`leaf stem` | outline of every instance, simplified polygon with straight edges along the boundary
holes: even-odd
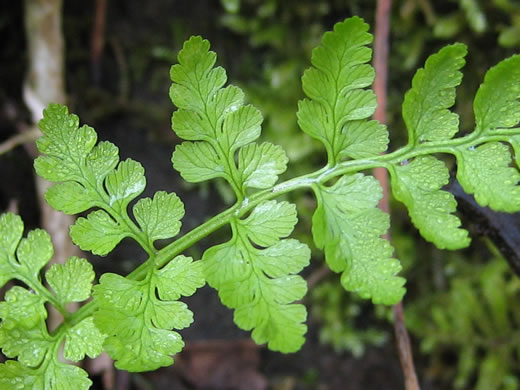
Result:
[[[492,135],[478,138],[471,134],[454,139],[420,144],[413,148],[409,145],[387,154],[375,156],[369,159],[343,161],[333,166],[328,165],[314,172],[291,179],[276,185],[271,189],[259,191],[243,199],[224,211],[216,215],[163,248],[134,270],[127,277],[133,280],[142,280],[147,274],[151,266],[161,268],[178,255],[196,243],[230,222],[234,218],[240,218],[262,202],[275,198],[283,194],[304,188],[309,188],[314,184],[324,184],[344,174],[350,174],[379,167],[383,167],[387,169],[392,165],[418,156],[439,153],[457,154],[457,149],[471,147],[489,141],[508,141],[512,135],[520,135],[520,129],[512,129],[503,134],[498,131]],[[73,326],[92,314],[96,309],[95,301],[91,301],[72,314],[62,325]]]
[[[470,147],[477,143],[482,143],[481,139],[476,140],[470,135],[452,140],[448,142],[444,141],[424,143],[413,149],[405,147],[388,154],[375,156],[371,159],[351,160],[340,163],[332,167],[328,165],[317,171],[288,180],[279,184],[268,190],[259,191],[212,218],[165,247],[158,252],[155,262],[158,267],[162,267],[179,254],[221,227],[229,223],[232,217],[241,217],[262,202],[301,188],[308,188],[317,183],[323,184],[339,176],[379,167],[387,168],[391,165],[414,157],[436,153],[443,153],[456,154],[456,146],[463,146]],[[139,279],[144,276],[146,263],[144,263],[127,276],[132,279]]]
[[[47,289],[42,285],[41,281],[31,275],[27,276],[23,274],[19,271],[20,267],[14,259],[9,259],[10,266],[14,268],[16,274],[16,279],[24,283],[28,287],[38,293],[42,297],[52,304],[62,315],[65,319],[69,318],[72,314],[65,309],[58,301],[54,295]]]

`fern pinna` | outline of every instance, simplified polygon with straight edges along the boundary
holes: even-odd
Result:
[[[36,144],[42,155],[35,160],[36,173],[55,184],[44,196],[52,207],[67,214],[90,213],[77,219],[69,231],[73,241],[83,250],[105,257],[125,237],[133,238],[146,252],[149,259],[126,277],[106,272],[93,287],[94,272],[87,260],[74,257],[41,273],[54,252],[48,234],[41,230],[30,231],[24,239],[22,219],[10,213],[0,216],[0,286],[13,279],[22,283],[9,289],[0,305],[0,347],[9,360],[0,365],[1,389],[88,389],[91,383],[83,369],[60,360],[57,353],[63,344],[67,361],[76,361],[108,352],[118,368],[130,371],[153,370],[173,363],[172,356],[183,349],[183,340],[177,331],[192,324],[193,314],[179,298],[193,294],[206,282],[218,291],[222,303],[234,310],[234,320],[240,328],[252,331],[253,340],[283,353],[296,351],[304,344],[306,309],[299,301],[307,292],[306,282],[298,273],[310,262],[310,249],[304,244],[289,237],[298,220],[295,205],[275,199],[283,194],[302,189],[312,189],[318,202],[311,224],[315,245],[324,251],[327,265],[340,275],[343,287],[378,304],[392,305],[403,298],[405,280],[398,275],[401,267],[389,242],[382,238],[389,226],[389,216],[377,207],[383,191],[377,181],[365,171],[382,166],[390,172],[394,197],[406,205],[413,223],[425,238],[441,248],[456,249],[469,245],[468,234],[455,214],[456,200],[442,188],[449,180],[448,170],[438,154],[450,154],[456,157],[458,182],[484,206],[506,212],[520,211],[520,174],[512,162],[509,145],[520,156],[520,55],[508,58],[489,70],[474,99],[475,131],[458,138],[458,115],[450,111],[455,101],[455,87],[461,83],[466,47],[462,44],[449,45],[430,57],[415,76],[403,104],[403,116],[408,132],[408,144],[387,155],[388,134],[385,126],[371,119],[377,103],[370,87],[374,78],[370,47],[372,36],[363,20],[355,16],[335,25],[312,53],[312,67],[303,74],[302,83],[307,98],[299,102],[297,119],[302,131],[324,144],[328,163],[320,170],[276,184],[289,162],[282,148],[268,142],[258,143],[263,115],[255,107],[245,104],[243,91],[227,83],[226,70],[215,66],[216,56],[207,40],[193,36],[184,45],[172,70],[170,96],[177,109],[172,116],[172,128],[184,142],[176,146],[172,159],[173,166],[189,183],[222,178],[229,183],[237,199],[234,205],[179,238],[171,239],[179,233],[185,208],[176,194],[159,191],[151,198],[139,199],[130,210],[129,204],[143,192],[146,182],[142,165],[130,159],[119,161],[118,148],[109,142],[98,142],[95,130],[83,124],[62,105],[52,104],[46,109],[40,125],[43,135]],[[225,224],[232,228],[229,240],[206,250],[199,261],[183,255],[184,251]],[[45,303],[54,306],[64,317],[63,323],[51,333],[47,328]],[[67,303],[83,301],[93,299],[74,312],[68,312]],[[160,250],[154,243],[158,238],[173,240]]]

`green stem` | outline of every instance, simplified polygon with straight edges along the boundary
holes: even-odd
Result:
[[[23,277],[21,275],[16,278],[24,283],[30,288],[36,292],[43,297],[54,306],[59,313],[66,319],[74,315],[69,312],[61,305],[53,294],[47,289],[42,285],[40,281],[36,279],[31,277],[29,278]]]
[[[155,248],[146,240],[146,236],[130,219],[125,209],[121,210],[119,207],[117,210],[110,204],[110,199],[107,193],[104,189],[100,188],[95,179],[90,177],[90,175],[79,165],[77,166],[81,173],[84,180],[83,185],[98,195],[99,201],[96,205],[109,214],[115,221],[124,226],[132,233],[132,238],[134,238],[143,249],[147,252],[149,256],[153,256],[155,253]]]
[[[117,222],[121,225],[124,226],[132,233],[131,237],[145,250],[150,257],[153,257],[155,253],[155,249],[146,239],[146,235],[132,222],[130,222],[130,219],[125,211],[116,211],[110,204],[107,200],[101,208],[105,211]]]
[[[257,192],[203,223],[157,252],[156,257],[152,256],[127,276],[133,280],[141,280],[146,276],[152,266],[161,268],[178,255],[215,231],[227,224],[234,218],[240,218],[250,211],[260,203],[290,192],[303,188],[309,188],[313,185],[324,184],[339,176],[380,167],[388,168],[392,165],[415,157],[437,153],[450,154],[455,154],[462,148],[467,148],[490,141],[506,141],[513,135],[519,132],[506,132],[478,137],[472,134],[455,139],[424,143],[413,147],[409,145],[391,153],[375,156],[369,159],[351,160],[339,163],[333,166],[326,166],[315,172],[294,178],[279,184],[270,189]],[[72,326],[92,314],[96,310],[95,302],[90,302],[82,307],[69,318],[68,326]]]
[[[62,315],[65,319],[69,318],[72,314],[67,311],[58,301],[54,295],[47,289],[43,286],[41,280],[37,277],[33,276],[30,272],[31,272],[27,267],[23,266],[15,259],[14,255],[9,255],[8,260],[9,266],[12,267],[14,274],[17,274],[16,279],[22,282],[29,288],[35,291],[39,295],[44,298],[54,306]]]
[[[209,142],[223,163],[226,165],[229,178],[228,182],[234,191],[238,203],[244,199],[244,195],[242,189],[239,184],[240,182],[240,174],[237,168],[234,158],[234,154],[229,155],[227,150],[232,150],[229,145],[223,146],[218,133],[222,133],[219,127],[223,124],[219,124],[219,120],[213,121],[211,116],[208,113],[208,98],[202,95],[199,88],[199,96],[204,106],[204,110],[203,114],[206,121],[211,124],[214,137],[205,141]]]

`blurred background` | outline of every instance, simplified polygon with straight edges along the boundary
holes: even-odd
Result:
[[[198,185],[184,183],[170,165],[172,148],[180,141],[171,130],[172,105],[168,97],[169,71],[184,40],[195,34],[209,39],[221,65],[227,70],[229,81],[243,88],[247,99],[264,113],[263,137],[283,146],[291,159],[286,178],[308,172],[323,163],[324,151],[298,128],[295,114],[298,100],[303,97],[300,79],[323,33],[348,16],[359,15],[373,27],[377,0],[223,0],[219,1],[187,0],[116,0],[64,1],[61,7],[66,102],[72,112],[98,131],[99,137],[119,145],[121,158],[131,157],[145,165],[147,180],[146,197],[158,190],[176,191],[186,204],[183,232],[191,229],[229,205],[233,196],[221,182]],[[195,314],[195,325],[181,332],[188,344],[173,366],[150,373],[129,374],[115,371],[107,360],[86,363],[97,389],[327,390],[403,389],[403,380],[394,343],[390,309],[366,302],[342,289],[338,276],[325,271],[322,254],[314,248],[309,225],[314,207],[314,197],[302,192],[287,197],[298,206],[300,221],[294,235],[313,249],[312,265],[303,273],[311,288],[304,302],[309,311],[307,343],[299,353],[282,355],[254,345],[232,322],[232,312],[221,305],[216,293],[207,286],[186,301]],[[455,252],[441,251],[423,240],[410,223],[405,208],[392,200],[392,235],[397,257],[402,261],[408,290],[404,303],[408,329],[411,334],[418,377],[423,390],[464,389],[491,390],[520,389],[520,280],[513,274],[502,253],[514,260],[519,242],[517,216],[498,226],[492,219],[502,217],[477,209],[468,197],[461,197],[461,218],[474,237],[471,248]],[[520,0],[394,0],[391,13],[387,120],[392,150],[406,143],[406,133],[400,113],[403,97],[417,68],[422,66],[427,57],[452,41],[464,42],[469,48],[463,83],[457,90],[456,110],[461,116],[461,134],[473,129],[472,100],[487,68],[520,50]],[[23,92],[32,55],[28,41],[27,8],[37,0],[3,2],[0,23],[0,210],[16,209],[29,229],[40,226],[42,217],[32,167],[33,145],[10,141],[30,132],[32,115]],[[146,258],[131,241],[127,241],[106,258],[86,255],[95,265],[98,276],[104,272],[128,273]],[[223,229],[190,250],[189,255],[199,259],[205,247],[225,240],[229,232]]]

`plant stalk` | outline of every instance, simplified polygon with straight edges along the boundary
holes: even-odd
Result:
[[[260,203],[276,198],[281,195],[300,189],[309,188],[316,183],[324,184],[333,179],[342,175],[349,174],[380,167],[386,171],[386,167],[414,157],[437,153],[456,154],[458,148],[468,148],[485,142],[489,139],[494,140],[502,140],[513,135],[520,135],[520,129],[516,129],[499,134],[481,137],[478,141],[472,133],[454,140],[432,142],[418,145],[411,152],[409,147],[400,148],[391,153],[379,155],[368,159],[343,161],[332,167],[327,166],[315,172],[297,177],[278,184],[271,189],[260,191],[237,203],[221,213],[216,215],[192,230],[167,245],[126,276],[133,280],[141,280],[148,273],[151,266],[161,268],[177,256],[196,243],[230,222],[232,218],[244,216]],[[61,326],[73,326],[87,317],[92,315],[96,308],[94,302],[90,302],[71,315],[67,325],[63,324]]]
[[[384,124],[386,123],[386,108],[389,42],[391,0],[378,0],[376,11],[374,54],[374,66],[376,74],[373,87],[377,100],[377,107],[373,118]],[[419,383],[416,374],[413,359],[410,340],[405,323],[403,305],[402,301],[393,306],[394,322],[394,330],[399,357],[404,377],[406,390],[420,390]],[[378,167],[374,169],[374,175],[381,185],[383,189],[383,196],[378,206],[386,213],[390,213],[389,196],[389,184],[388,171],[382,167]],[[392,241],[388,232],[385,236],[386,240]]]

